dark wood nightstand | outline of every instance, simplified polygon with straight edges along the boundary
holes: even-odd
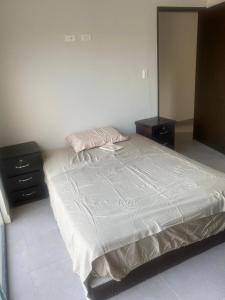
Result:
[[[41,199],[47,196],[47,190],[46,186],[44,182],[44,178],[42,166],[43,165],[42,160],[41,152],[39,146],[34,142],[25,143],[1,148],[0,149],[0,169],[1,173],[6,194],[7,195],[10,207],[14,207],[34,201]]]
[[[175,126],[176,122],[173,120],[168,119],[159,117],[154,117],[156,118],[151,118],[138,121],[135,122],[136,126],[136,133],[137,133],[153,140],[161,144],[170,148],[174,149],[175,143]]]

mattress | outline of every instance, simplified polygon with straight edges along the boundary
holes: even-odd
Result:
[[[98,278],[120,280],[136,267],[162,254],[208,237],[225,229],[224,215],[225,185],[225,175],[222,173],[191,160],[175,152],[139,135],[132,135],[128,141],[119,144],[125,147],[118,152],[112,153],[96,148],[77,154],[70,148],[53,151],[46,154],[44,168],[46,179],[50,194],[50,202],[61,233],[73,262],[74,271],[78,273],[83,283],[90,284],[90,280]]]

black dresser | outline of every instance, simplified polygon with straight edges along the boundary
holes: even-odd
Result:
[[[41,152],[39,146],[34,142],[25,143],[1,148],[0,149],[0,169],[1,173],[6,194],[7,195],[10,207],[14,207],[44,198],[47,196],[47,190],[46,186],[44,182],[44,178],[42,164],[43,166]]]
[[[168,119],[159,117],[155,117],[153,118],[152,118],[141,120],[135,122],[136,126],[136,133],[137,133],[153,140],[159,143],[172,149],[174,149],[175,145],[175,126],[176,122],[173,120]]]

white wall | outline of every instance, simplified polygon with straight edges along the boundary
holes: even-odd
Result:
[[[159,16],[159,66],[160,88],[160,116],[167,117],[179,121],[194,119],[195,80],[196,68],[197,41],[198,19],[198,13],[175,13],[161,12]]]
[[[223,0],[207,0],[207,7],[208,7],[221,3],[225,1]]]
[[[205,0],[68,0],[47,0],[43,1],[31,0],[11,0],[1,2],[0,17],[0,106],[2,134],[0,145],[3,145],[35,140],[45,148],[59,147],[64,144],[64,137],[72,131],[78,131],[99,126],[112,125],[127,133],[134,131],[134,121],[138,119],[157,115],[157,50],[156,9],[157,5],[186,6],[206,6]],[[86,43],[76,42],[72,44],[64,44],[64,34],[74,34],[78,36],[82,33],[92,33],[92,42]],[[150,79],[145,81],[140,77],[142,68],[148,68],[150,72]]]

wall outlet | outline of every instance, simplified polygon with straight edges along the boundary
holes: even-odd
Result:
[[[80,38],[82,42],[86,42],[91,41],[92,37],[91,34],[81,34]]]
[[[75,42],[76,40],[76,36],[74,35],[64,35],[64,41],[69,43],[70,42]]]

